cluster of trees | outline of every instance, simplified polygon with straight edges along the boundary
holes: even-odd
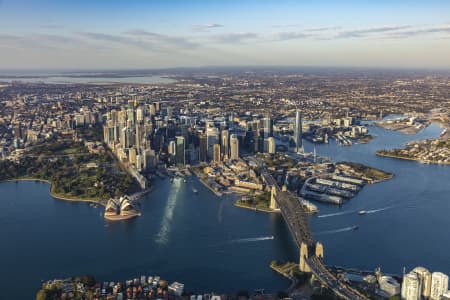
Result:
[[[341,162],[337,163],[340,164],[345,165],[350,167],[356,172],[364,176],[373,180],[382,180],[391,178],[393,174],[375,168],[369,167],[359,163],[353,162]]]
[[[133,177],[126,172],[120,169],[119,165],[115,159],[111,154],[100,155],[94,154],[89,154],[82,144],[78,143],[65,141],[50,143],[32,149],[29,155],[23,157],[18,163],[10,161],[0,161],[0,180],[4,180],[22,178],[34,178],[47,180],[52,182],[52,193],[64,197],[71,197],[91,199],[107,199],[112,197],[134,192],[138,186]],[[86,165],[91,162],[96,163],[97,168],[87,168]]]

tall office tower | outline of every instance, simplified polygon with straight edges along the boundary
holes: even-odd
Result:
[[[168,147],[168,152],[169,158],[172,163],[174,163],[176,162],[175,158],[176,152],[176,142],[174,141],[170,141]]]
[[[141,107],[140,107],[136,109],[136,121],[138,122],[142,122],[144,119],[144,109]]]
[[[135,140],[136,148],[139,149],[142,147],[144,139],[144,127],[142,123],[136,123],[135,128]]]
[[[127,111],[127,121],[131,121],[132,124],[136,123],[135,122],[135,113],[134,108],[129,108]]]
[[[295,150],[298,154],[299,153],[302,151],[303,144],[302,146],[302,120],[301,113],[300,111],[296,111],[296,117],[295,121],[294,134]]]
[[[113,110],[110,111],[111,120],[115,123],[119,122],[118,121],[118,115],[117,111],[113,109]]]
[[[214,144],[213,149],[213,161],[216,162],[216,163],[221,161],[221,148],[219,144]]]
[[[135,148],[133,147],[131,148],[129,148],[129,153],[128,158],[129,156],[129,162],[132,164],[136,165],[136,159],[137,153]]]
[[[127,140],[128,142],[127,135],[127,128],[125,127],[121,129],[120,136],[120,142],[121,146],[123,149],[128,148]]]
[[[220,142],[219,136],[219,132],[217,128],[215,127],[210,127],[206,129],[207,139],[207,148],[208,158],[209,160],[213,159],[213,153],[214,149],[213,148],[214,144],[219,144]]]
[[[176,164],[179,165],[185,165],[185,140],[183,136],[176,136],[176,155],[175,153],[176,160]]]
[[[173,107],[167,107],[167,116],[168,118],[172,118],[173,117],[173,113],[174,109]]]
[[[221,133],[221,145],[222,145],[221,149],[221,153],[223,156],[224,160],[227,160],[229,155],[229,131],[227,130],[222,130]]]
[[[161,108],[161,106],[160,102],[156,102],[154,103],[155,105],[155,109],[157,113],[160,112]]]
[[[234,127],[234,112],[231,112],[229,116],[228,123],[229,121],[229,128],[233,129]]]
[[[411,272],[405,275],[404,274],[402,286],[401,297],[404,300],[420,300],[421,298],[421,288],[419,276],[414,272]]]
[[[447,275],[440,272],[433,272],[432,274],[431,287],[431,292],[430,299],[433,300],[440,300],[441,296],[448,291],[448,279],[449,279]]]
[[[207,135],[205,134],[201,134],[199,138],[199,143],[200,151],[199,156],[200,154],[200,158],[199,158],[201,162],[206,162],[208,158],[207,149],[208,151],[207,144]]]
[[[267,140],[268,146],[268,153],[271,154],[275,154],[276,152],[276,146],[275,139],[273,137],[269,137]]]
[[[156,109],[154,104],[152,103],[148,105],[148,110],[150,115],[152,116],[156,114]]]
[[[139,154],[137,155],[136,156],[136,161],[135,166],[136,164],[136,168],[138,171],[142,171],[143,163],[143,156]]]
[[[123,108],[122,110],[118,112],[118,121],[121,126],[125,126],[123,125],[126,124],[126,110]]]
[[[239,141],[237,135],[233,134],[232,133],[230,140],[230,160],[238,160],[239,158]]]
[[[263,120],[263,126],[264,138],[270,137],[273,136],[273,120],[268,116],[266,116]]]
[[[431,279],[431,274],[426,268],[422,267],[416,267],[411,271],[415,272],[418,276],[421,283],[422,289],[421,293],[423,297],[428,298],[430,297],[431,286],[431,282],[432,278]]]

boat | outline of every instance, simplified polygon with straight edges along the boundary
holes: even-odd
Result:
[[[352,230],[356,230],[360,227],[358,225],[354,225],[350,228],[352,228]]]
[[[196,188],[192,188],[192,190],[194,193],[198,193],[198,190]]]
[[[183,182],[186,183],[188,181],[185,179],[183,179]]]
[[[364,215],[367,214],[367,211],[365,210],[361,210],[357,213],[360,215]]]

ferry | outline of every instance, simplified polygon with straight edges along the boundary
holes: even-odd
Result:
[[[195,188],[193,188],[192,191],[197,194],[198,192],[199,191]]]
[[[352,228],[352,230],[356,230],[360,228],[359,227],[358,225],[354,225],[350,228]]]
[[[360,215],[364,215],[367,214],[367,211],[365,210],[361,210],[357,213]]]

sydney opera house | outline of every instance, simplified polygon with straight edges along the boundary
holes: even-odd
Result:
[[[140,214],[133,201],[127,196],[123,196],[118,199],[110,199],[106,206],[104,215],[105,219],[110,220],[124,220],[132,218],[140,215]]]

